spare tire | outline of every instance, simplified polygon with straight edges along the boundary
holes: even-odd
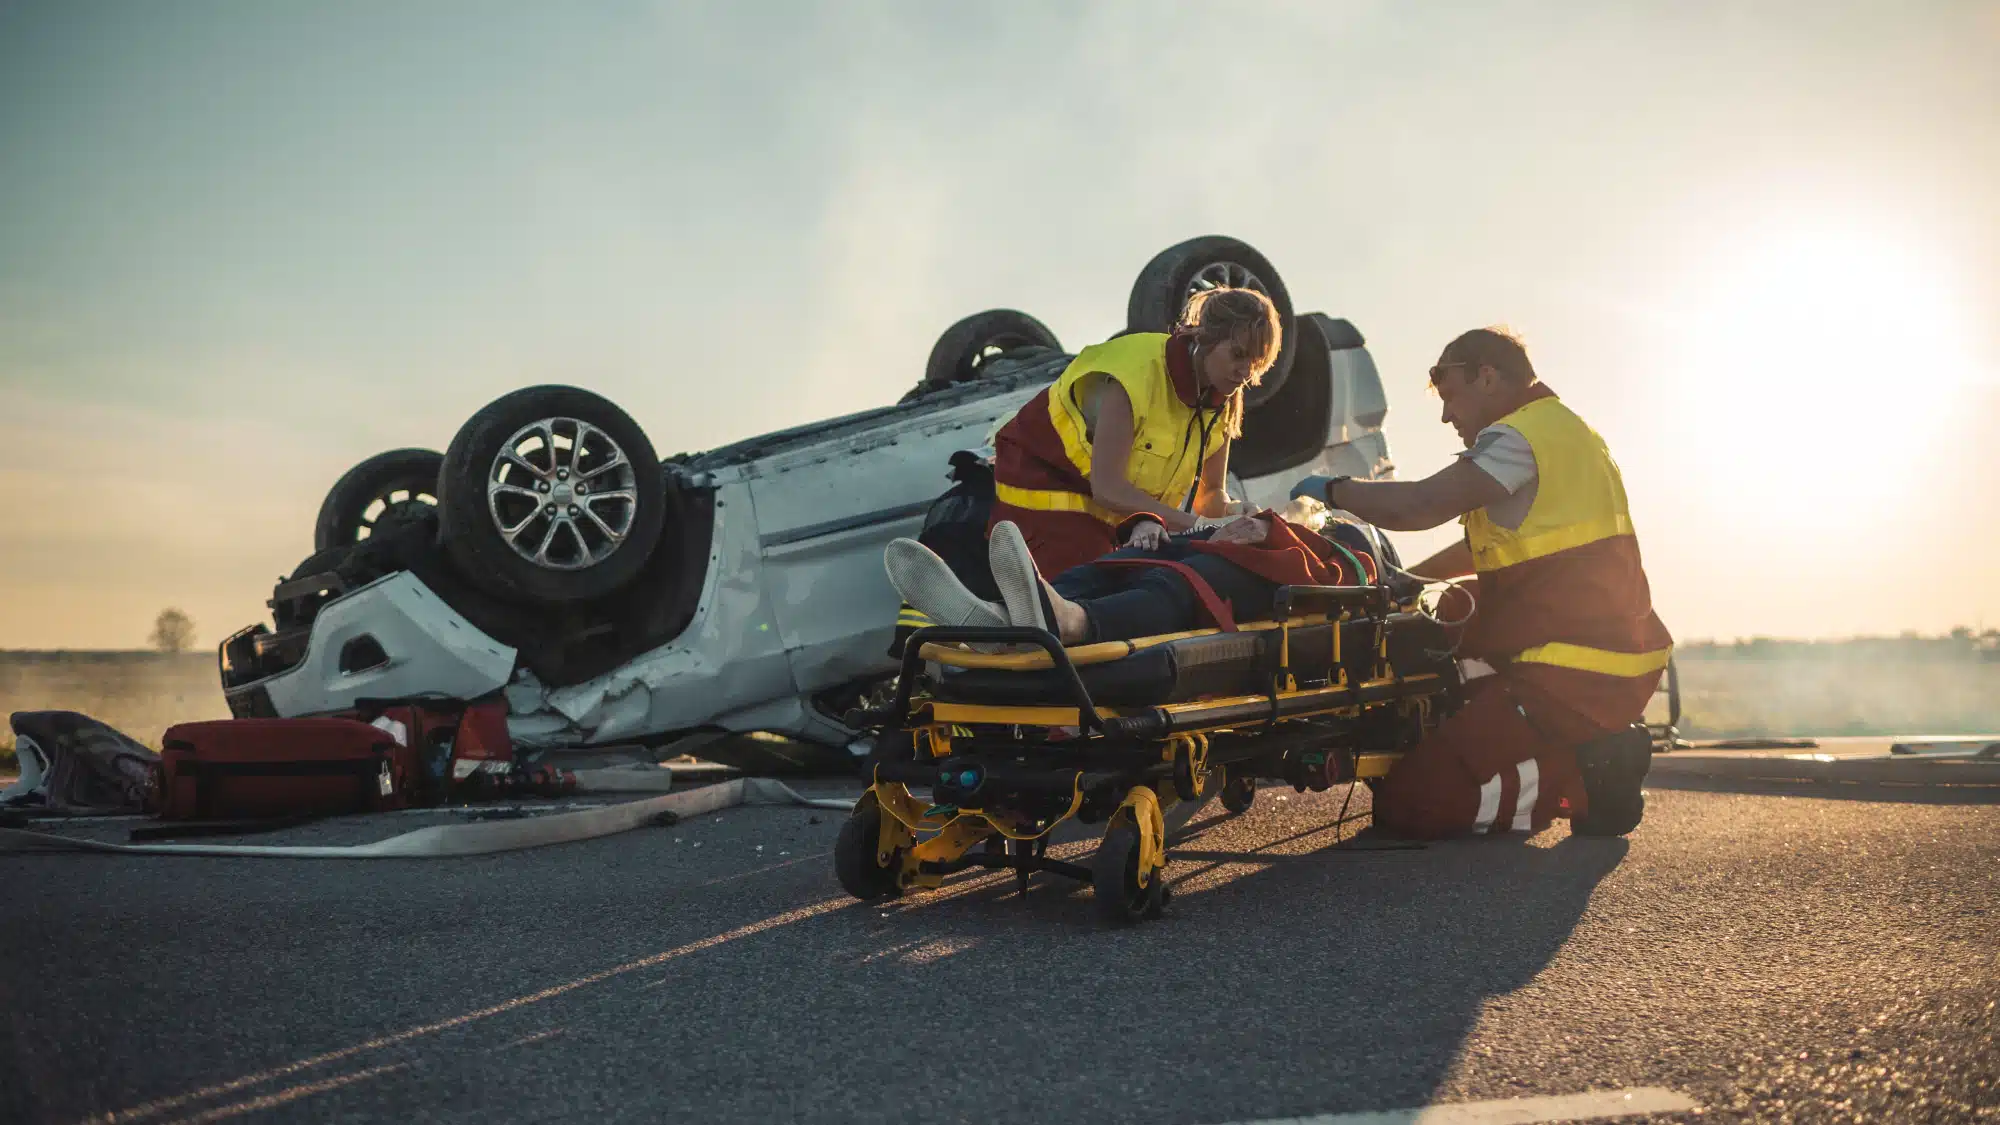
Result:
[[[438,475],[445,457],[434,450],[411,448],[384,452],[362,461],[343,475],[326,495],[316,521],[314,540],[315,552],[350,546],[389,526],[415,521],[437,504]]]
[[[1033,317],[1016,309],[989,309],[964,318],[952,325],[936,341],[927,362],[922,390],[931,390],[973,381],[981,377],[988,362],[1003,355],[1031,348],[1059,351],[1060,345],[1054,333]]]
[[[643,430],[620,408],[592,392],[569,386],[536,386],[502,396],[469,419],[447,447],[439,483],[440,536],[455,567],[480,591],[517,603],[552,604],[585,601],[616,591],[639,573],[661,536],[666,500],[661,464]]]
[[[1257,289],[1271,299],[1279,314],[1282,334],[1278,356],[1258,385],[1244,388],[1245,408],[1256,408],[1277,394],[1288,376],[1296,350],[1295,318],[1289,294],[1276,270],[1264,256],[1241,241],[1222,236],[1203,236],[1175,245],[1155,256],[1140,272],[1128,300],[1127,331],[1168,332],[1179,322],[1189,300],[1196,292],[1223,287]]]

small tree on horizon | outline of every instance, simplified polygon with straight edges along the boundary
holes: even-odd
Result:
[[[179,609],[170,607],[161,611],[156,619],[149,642],[156,650],[166,654],[179,654],[191,648],[194,640],[194,623],[186,613]]]

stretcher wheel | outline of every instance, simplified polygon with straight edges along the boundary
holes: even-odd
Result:
[[[839,832],[834,849],[835,871],[841,886],[852,896],[863,901],[883,901],[900,897],[899,873],[902,851],[892,852],[888,867],[881,864],[878,848],[883,811],[871,793],[861,799]]]
[[[1256,797],[1256,778],[1246,777],[1229,777],[1220,793],[1220,800],[1225,809],[1233,814],[1241,814],[1247,812],[1254,804]]]
[[[1139,883],[1140,843],[1136,827],[1122,821],[1107,832],[1092,859],[1091,868],[1098,914],[1106,922],[1115,926],[1127,925],[1145,918],[1159,916],[1165,904],[1165,871],[1154,872],[1146,886]]]

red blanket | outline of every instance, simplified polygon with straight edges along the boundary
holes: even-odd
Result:
[[[1357,575],[1351,557],[1323,536],[1288,523],[1268,508],[1256,515],[1265,521],[1269,530],[1261,544],[1218,543],[1202,540],[1185,542],[1188,550],[1219,556],[1278,585],[1360,585],[1375,581],[1371,560],[1361,555],[1362,572]],[[1123,542],[1134,523],[1153,519],[1143,514],[1128,519],[1118,530],[1118,540]]]

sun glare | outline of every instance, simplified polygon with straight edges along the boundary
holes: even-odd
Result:
[[[1718,477],[1719,495],[1762,506],[1774,489],[1788,489],[1808,478],[1840,488],[1843,502],[1891,500],[1932,466],[1938,443],[1974,374],[1969,337],[1950,272],[1919,245],[1830,222],[1814,229],[1767,231],[1715,255],[1708,273],[1698,280],[1687,326],[1694,344],[1686,384],[1701,391],[1687,403],[1696,410],[1703,466]],[[1811,517],[1821,513],[1807,493],[1783,511]]]

